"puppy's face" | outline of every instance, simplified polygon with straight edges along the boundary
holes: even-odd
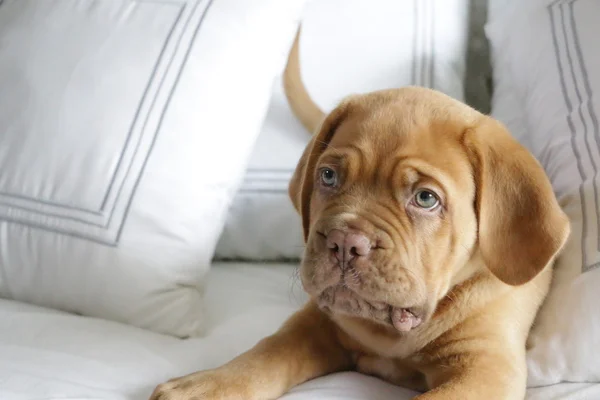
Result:
[[[470,165],[457,140],[466,127],[459,124],[436,124],[432,121],[412,121],[398,124],[397,111],[392,107],[374,112],[353,113],[341,122],[329,145],[319,158],[316,165],[311,202],[311,222],[301,274],[305,289],[317,298],[322,308],[392,323],[400,330],[409,330],[421,324],[432,312],[437,301],[446,294],[453,276],[468,259],[475,243],[477,224],[474,209],[475,190]]]
[[[301,268],[301,278],[305,289],[324,311],[368,319],[393,327],[400,332],[408,332],[426,323],[433,313],[439,300],[446,296],[452,286],[472,273],[469,261],[475,253],[481,252],[484,259],[505,257],[502,261],[492,260],[489,267],[499,278],[510,284],[521,284],[531,279],[547,264],[562,245],[568,225],[553,196],[546,177],[532,157],[495,124],[492,129],[482,126],[492,121],[473,110],[436,92],[422,89],[407,88],[352,98],[331,114],[303,156],[290,187],[292,198],[303,217],[306,243],[306,249]],[[536,255],[513,267],[503,265],[512,262],[512,257],[497,252],[520,252],[523,244],[488,245],[486,241],[506,242],[505,238],[481,238],[482,231],[495,234],[523,236],[517,220],[519,215],[528,236],[543,236],[549,244],[545,249],[532,250]],[[558,222],[559,229],[547,238],[543,226],[548,222]],[[503,150],[512,151],[504,162],[498,156]],[[481,135],[498,135],[502,140],[488,139]],[[523,211],[534,214],[530,223]],[[532,231],[530,225],[537,221],[540,225]]]

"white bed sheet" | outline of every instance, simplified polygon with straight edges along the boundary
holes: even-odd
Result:
[[[217,264],[211,269],[206,302],[212,328],[206,337],[182,340],[107,321],[77,316],[6,300],[0,300],[0,400],[7,400],[101,400],[146,400],[155,384],[169,378],[199,369],[215,367],[250,347],[261,338],[271,333],[293,312],[304,303],[305,297],[294,275],[294,266],[277,264]],[[300,386],[285,396],[285,400],[336,399],[402,400],[412,398],[416,393],[384,383],[374,378],[351,373],[345,373],[320,378]],[[569,384],[531,390],[528,400],[583,400],[600,398],[600,385]]]

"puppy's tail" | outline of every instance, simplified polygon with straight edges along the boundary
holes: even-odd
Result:
[[[289,55],[286,67],[283,76],[283,81],[284,91],[291,109],[294,114],[309,132],[314,133],[317,129],[324,118],[325,114],[312,99],[306,89],[302,81],[301,76],[299,54],[299,41],[301,28],[299,28]]]

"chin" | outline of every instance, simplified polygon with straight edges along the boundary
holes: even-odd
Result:
[[[342,267],[331,254],[326,253],[323,249],[308,246],[301,267],[301,280],[305,290],[317,304],[323,312],[336,317],[344,316],[367,320],[390,328],[400,333],[411,332],[424,325],[430,315],[425,285],[406,269],[399,266],[395,268],[381,268],[392,261],[383,258],[377,259],[361,257]]]
[[[426,319],[425,307],[396,307],[390,304],[380,301],[367,300],[367,299],[342,283],[334,286],[330,286],[313,296],[317,304],[322,311],[328,314],[336,316],[343,316],[364,319],[391,328],[400,333],[408,333],[422,326]]]

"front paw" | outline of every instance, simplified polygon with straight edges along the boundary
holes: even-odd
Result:
[[[179,378],[173,379],[158,386],[151,395],[150,400],[250,400],[253,398],[249,384],[245,384],[244,380],[224,370],[218,369],[198,372]]]

